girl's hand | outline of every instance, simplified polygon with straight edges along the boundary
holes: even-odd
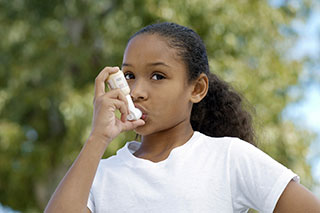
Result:
[[[94,110],[93,116],[92,129],[90,136],[101,138],[108,143],[112,141],[117,135],[123,131],[131,130],[137,127],[145,124],[145,122],[141,119],[134,121],[127,121],[126,117],[129,113],[128,104],[124,94],[120,89],[112,90],[108,92],[105,92],[105,82],[108,78],[110,74],[116,73],[120,69],[117,67],[105,67],[98,75],[95,80]],[[118,119],[115,115],[116,108],[117,110],[118,108],[121,114],[121,119]]]

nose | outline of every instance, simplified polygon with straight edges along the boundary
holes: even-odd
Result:
[[[148,98],[147,90],[146,87],[145,83],[141,80],[140,81],[136,80],[131,86],[131,92],[130,94],[134,102],[135,101],[140,101],[147,100]]]

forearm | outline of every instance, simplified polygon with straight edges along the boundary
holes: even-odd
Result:
[[[89,193],[97,168],[101,158],[107,146],[110,141],[105,142],[100,138],[89,137],[89,138],[71,167],[65,176],[62,180],[54,193],[51,198],[46,208],[45,212],[81,212],[86,209]]]
[[[45,210],[46,213],[51,212],[88,212],[87,203],[90,190],[99,162],[105,150],[113,138],[114,138],[122,132],[135,129],[137,127],[145,124],[144,120],[127,121],[126,117],[128,113],[128,108],[127,99],[120,89],[107,92],[105,92],[105,82],[110,74],[116,73],[119,69],[118,67],[105,67],[96,78],[95,83],[94,110],[93,115],[91,136],[89,138],[75,161],[61,182],[52,196]],[[119,110],[121,114],[121,120],[115,116],[115,110]]]

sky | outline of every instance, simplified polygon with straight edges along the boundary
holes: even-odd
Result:
[[[320,62],[316,62],[320,60],[320,1],[314,1],[314,4],[312,8],[313,12],[307,20],[306,23],[300,22],[293,22],[292,25],[296,30],[299,36],[299,38],[293,49],[288,53],[290,58],[296,59],[308,57],[317,63],[305,66],[303,73],[300,77],[300,84],[304,88],[303,98],[299,101],[290,105],[285,109],[283,114],[284,118],[293,121],[296,125],[315,132],[316,136],[310,147],[308,158],[308,162],[311,164],[313,177],[319,183],[318,187],[313,190],[320,199],[320,124]],[[311,71],[313,74],[312,78],[310,75]]]

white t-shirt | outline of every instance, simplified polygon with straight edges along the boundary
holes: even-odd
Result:
[[[250,207],[262,212],[272,212],[281,194],[290,180],[299,181],[299,177],[290,170],[277,162],[260,150],[250,144],[239,139],[230,137],[218,138],[209,137],[196,131],[190,140],[181,146],[174,148],[167,159],[157,163],[144,159],[135,157],[133,153],[140,147],[140,142],[129,142],[113,156],[100,162],[90,193],[87,206],[93,212],[139,212],[154,213],[219,212],[246,212]]]

